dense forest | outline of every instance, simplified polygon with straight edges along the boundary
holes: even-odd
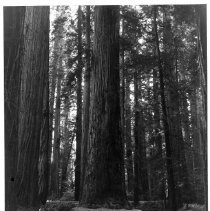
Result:
[[[40,210],[57,211],[104,209],[135,209],[145,211],[169,211],[188,210],[203,211],[208,209],[207,166],[207,44],[206,5],[177,5],[83,6],[38,6],[4,7],[4,98],[5,120],[5,211],[36,211]]]

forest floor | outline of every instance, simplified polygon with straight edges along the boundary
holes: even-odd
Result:
[[[74,201],[71,193],[67,193],[59,200],[55,200],[47,201],[46,205],[39,210],[42,211],[111,211],[115,210],[120,211],[125,211],[129,210],[136,211],[171,211],[166,209],[165,209],[163,201],[140,201],[138,205],[136,206],[132,206],[132,201],[129,201],[130,207],[121,209],[107,207],[95,208],[96,209],[81,207],[78,201]],[[205,207],[204,205],[190,204],[187,210],[185,206],[182,208],[177,211],[206,211]]]
[[[39,211],[115,211],[125,211],[129,210],[136,211],[170,211],[172,210],[165,209],[161,204],[157,202],[156,203],[149,201],[145,202],[141,202],[140,201],[139,206],[130,208],[131,209],[111,209],[102,207],[100,208],[94,209],[82,207],[79,205],[78,201],[64,201],[56,200],[58,201],[53,201],[47,202],[47,204]],[[191,204],[187,210],[185,207],[177,210],[179,211],[206,211],[205,206],[201,205],[193,204]]]

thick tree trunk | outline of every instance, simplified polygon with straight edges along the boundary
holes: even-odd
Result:
[[[16,199],[14,187],[14,182],[16,179],[16,170],[18,139],[19,112],[20,81],[21,75],[21,68],[20,63],[22,55],[23,45],[23,31],[25,12],[25,7],[4,7],[4,89],[5,93],[4,97],[5,113],[5,211],[16,211]]]
[[[21,63],[22,69],[20,100],[20,109],[18,139],[19,138],[17,168],[17,178],[15,182],[18,201],[18,205],[25,208],[30,207],[34,207],[38,209],[39,204],[38,193],[38,167],[40,143],[40,137],[43,114],[43,107],[45,83],[47,79],[48,75],[49,44],[48,40],[49,34],[49,7],[26,7],[26,11],[24,27],[24,47],[23,58]]]
[[[178,49],[176,41],[174,43],[170,43],[174,36],[172,32],[171,20],[167,12],[165,10],[163,19],[164,25],[163,39],[165,56],[163,60],[164,64],[165,80],[165,91],[167,98],[169,125],[170,135],[171,147],[173,154],[172,159],[174,171],[176,188],[177,193],[177,201],[180,205],[184,202],[189,202],[189,193],[192,192],[190,187],[189,180],[188,170],[186,160],[186,144],[184,141],[182,132],[181,115],[180,111],[181,107],[180,102],[180,94],[178,73],[179,69],[178,64]],[[176,48],[173,50],[169,47],[173,44]],[[182,186],[178,185],[182,183]]]
[[[90,123],[88,153],[88,158],[85,178],[82,197],[82,202],[86,204],[92,204],[116,201],[120,203],[124,203],[126,199],[124,175],[123,154],[123,146],[120,128],[121,124],[120,117],[120,103],[119,52],[119,6],[95,6],[95,27],[94,50],[95,62],[94,60],[93,79],[93,84],[91,92]]]
[[[90,53],[90,32],[91,28],[90,23],[90,6],[87,6],[86,9],[86,41],[87,45],[86,54],[86,69],[84,77],[84,84],[83,111],[83,120],[82,125],[83,123],[82,130],[83,128],[82,134],[81,153],[81,171],[80,190],[80,197],[82,196],[82,192],[84,183],[85,174],[85,170],[87,159],[87,153],[88,139],[89,125],[89,121],[90,101],[90,74],[91,70]]]
[[[82,81],[82,33],[81,26],[82,28],[81,21],[82,15],[81,6],[79,6],[78,11],[78,68],[77,66],[78,70],[76,77],[77,77],[77,91],[76,89],[77,95],[77,106],[76,125],[76,152],[75,171],[75,200],[79,200],[80,194],[80,176],[81,168],[80,164],[81,160],[81,149],[82,129],[82,89],[81,85]]]
[[[170,205],[173,211],[177,211],[176,194],[175,190],[174,173],[172,161],[172,157],[171,144],[169,129],[168,116],[166,107],[165,92],[164,82],[163,69],[161,61],[159,45],[159,40],[158,35],[156,17],[157,19],[157,8],[158,7],[154,6],[154,26],[155,36],[156,48],[158,60],[159,75],[160,87],[161,100],[161,104],[163,115],[163,120],[165,137],[166,149],[166,161],[167,169],[168,181],[169,191],[170,201]]]

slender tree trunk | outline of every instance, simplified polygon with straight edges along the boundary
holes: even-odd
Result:
[[[53,197],[58,198],[59,196],[60,191],[59,190],[59,175],[60,157],[60,107],[61,101],[60,97],[61,91],[61,86],[62,68],[62,59],[60,56],[59,61],[59,68],[58,72],[59,72],[56,88],[57,95],[56,98],[55,118],[54,135],[53,155],[53,159],[51,173],[51,193]]]
[[[86,204],[92,204],[116,201],[120,203],[124,203],[126,199],[124,175],[123,154],[123,146],[120,129],[121,125],[120,107],[119,60],[119,6],[95,6],[95,27],[94,50],[95,61],[94,61],[92,94],[91,95],[90,120],[89,140],[88,149],[88,158],[85,178],[82,197],[82,202]]]
[[[158,149],[157,156],[158,154],[157,158],[159,161],[157,166],[154,167],[156,168],[155,172],[162,172],[164,168],[163,156],[162,141],[162,137],[160,133],[161,128],[160,121],[160,108],[159,95],[158,90],[160,89],[158,83],[158,75],[156,70],[153,70],[153,91],[154,107],[153,105],[154,114],[155,132],[154,130],[155,139],[155,143],[157,146]],[[165,183],[164,175],[165,174],[157,175],[157,177],[158,177],[155,183],[160,181],[161,179],[161,185],[159,193],[159,196],[161,200],[165,200],[166,196],[165,195]]]
[[[120,49],[121,62],[120,69],[120,100],[121,118],[122,138],[124,149],[124,155],[126,156],[127,153],[125,152],[126,148],[126,142],[125,125],[125,76],[124,59],[124,46],[122,45]],[[121,25],[122,32],[121,36],[123,39],[124,35],[124,20],[122,17],[122,27]],[[128,176],[126,177],[127,181],[128,181]],[[127,183],[127,187],[129,187],[128,185]],[[126,157],[123,158],[126,159]],[[126,170],[126,165],[125,168]]]
[[[136,180],[135,178],[134,198],[134,202],[137,203],[140,199],[143,200],[147,200],[148,198],[148,174],[147,170],[146,153],[145,134],[144,117],[143,112],[141,106],[139,102],[139,98],[141,98],[141,88],[139,84],[138,75],[137,71],[134,75],[134,92],[135,112],[135,124],[134,128],[135,146],[135,163],[135,176]]]
[[[81,85],[82,81],[82,35],[81,26],[82,28],[81,21],[82,15],[81,6],[79,6],[78,11],[78,68],[78,72],[76,76],[77,78],[77,106],[76,125],[76,152],[75,171],[75,200],[79,200],[80,194],[80,176],[81,168],[80,164],[81,160],[81,149],[82,129],[82,89]]]
[[[200,77],[200,82],[203,105],[203,113],[202,115],[204,120],[201,120],[201,124],[203,135],[202,139],[203,149],[200,151],[203,155],[203,159],[204,165],[203,169],[204,175],[204,182],[205,198],[206,210],[208,207],[208,190],[207,186],[208,182],[207,169],[207,6],[205,5],[200,5],[195,9],[197,9],[198,17],[198,47],[199,53],[198,57],[199,61]]]
[[[90,74],[91,70],[90,53],[90,32],[91,28],[90,23],[90,6],[87,6],[86,9],[86,40],[87,44],[86,55],[86,69],[84,77],[84,91],[83,110],[83,122],[82,130],[83,128],[82,134],[81,153],[81,172],[80,191],[80,197],[82,196],[82,192],[84,183],[85,174],[85,170],[87,159],[87,153],[88,139],[89,125],[89,121],[90,101]]]
[[[67,103],[68,99],[67,97],[65,104],[65,115],[64,132],[64,144],[62,156],[61,175],[61,194],[63,195],[64,192],[67,191],[66,183],[67,179],[67,170],[69,162],[70,156],[71,150],[72,152],[72,148],[74,137],[74,131],[71,136],[71,137],[69,136],[68,121],[68,116],[69,112],[68,112],[70,109],[68,104]]]
[[[131,111],[130,102],[131,104],[130,97],[130,81],[128,77],[129,77],[128,75],[126,79],[125,90],[125,131],[126,145],[126,149],[127,167],[126,165],[127,171],[128,189],[128,190],[130,193],[133,189],[133,176],[134,174],[133,169],[133,165],[132,148],[131,131]]]
[[[163,68],[161,62],[160,52],[159,45],[159,41],[157,29],[157,24],[156,20],[157,16],[157,8],[158,7],[154,6],[154,26],[155,36],[156,48],[158,60],[159,75],[160,87],[161,100],[161,104],[163,115],[163,120],[165,137],[166,149],[166,161],[168,178],[169,192],[170,200],[170,204],[173,211],[177,211],[176,194],[175,190],[174,173],[172,161],[172,155],[170,139],[169,127],[167,109],[166,111],[165,91],[164,83]]]
[[[134,116],[135,120],[134,131],[135,147],[134,156],[134,203],[137,205],[140,199],[140,167],[139,146],[139,135],[138,133],[140,132],[138,126],[139,128],[139,116],[140,118],[139,111],[138,93],[139,90],[138,87],[138,86],[137,72],[134,73],[134,108],[135,112]]]
[[[20,64],[21,58],[23,51],[23,31],[25,12],[25,7],[4,7],[4,91],[5,125],[5,211],[16,211],[16,199],[14,187],[14,182],[16,179],[17,151],[18,143],[18,136],[19,114],[19,105],[20,87],[21,69]]]
[[[58,78],[58,56],[59,52],[58,51],[58,47],[59,41],[60,41],[58,37],[56,37],[54,43],[54,52],[53,61],[53,65],[51,73],[49,73],[49,83],[50,81],[49,88],[50,88],[49,93],[49,141],[48,150],[49,148],[48,156],[49,156],[48,158],[50,162],[50,170],[49,187],[49,191],[51,195],[51,175],[52,177],[51,168],[52,168],[51,164],[51,160],[53,143],[52,144],[53,138],[53,133],[54,127],[53,129],[54,111],[55,97],[56,85]]]
[[[201,139],[202,139],[201,133],[199,107],[200,99],[198,99],[198,96],[197,89],[194,89],[190,95],[189,97],[190,103],[191,122],[190,122],[192,126],[191,131],[192,136],[193,152],[193,169],[194,183],[194,187],[195,193],[199,193],[200,194],[195,194],[195,199],[197,203],[204,203],[199,199],[203,198],[205,202],[205,195],[204,197],[200,197],[200,195],[205,194],[204,170],[203,172],[204,166],[202,148],[202,143]],[[201,178],[203,179],[201,181],[200,177]]]
[[[46,77],[48,77],[49,41],[48,43],[49,29],[49,7],[26,7],[26,11],[24,27],[24,47],[23,58],[21,64],[22,70],[20,100],[20,109],[18,137],[19,141],[18,146],[17,173],[17,178],[15,182],[18,206],[25,208],[29,207],[33,210],[38,210],[39,203],[38,196],[38,166],[39,156],[40,140],[41,126],[43,115],[44,88],[45,88]]]

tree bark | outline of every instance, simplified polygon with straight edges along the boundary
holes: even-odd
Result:
[[[76,76],[77,78],[77,106],[76,125],[76,152],[75,171],[75,200],[79,200],[80,192],[80,176],[81,168],[80,164],[81,160],[81,149],[82,129],[82,89],[81,85],[82,81],[82,33],[81,26],[82,28],[81,21],[82,15],[81,6],[79,6],[78,11],[78,56],[78,71]]]
[[[124,175],[123,154],[123,146],[120,129],[121,125],[120,107],[119,60],[119,6],[95,6],[95,22],[94,55],[93,84],[91,92],[90,121],[89,137],[87,166],[82,197],[82,202],[86,204],[95,204],[116,201],[114,202],[124,203],[126,199]]]
[[[52,146],[48,143],[52,140],[49,140],[49,85],[48,74],[47,74],[44,86],[44,96],[43,109],[42,114],[43,114],[41,126],[40,143],[39,163],[38,167],[39,173],[38,171],[39,177],[38,185],[39,187],[39,199],[42,204],[45,204],[47,199],[49,189],[49,185],[50,167],[51,161],[49,153],[51,152],[49,146]],[[49,59],[47,59],[46,64],[46,65],[49,69]],[[49,51],[48,54],[49,56]]]
[[[83,128],[82,134],[81,153],[81,171],[80,190],[80,198],[82,195],[83,188],[85,175],[85,170],[87,158],[88,135],[89,129],[89,122],[90,102],[90,74],[91,70],[90,53],[90,32],[91,28],[90,21],[90,6],[87,6],[86,9],[86,42],[87,46],[86,53],[86,69],[84,77],[84,84],[83,111],[83,115],[82,130]]]
[[[25,11],[25,7],[4,7],[4,89],[4,93],[5,123],[5,211],[12,211],[16,210],[16,199],[14,187],[14,182],[16,179],[17,149],[18,145],[18,136],[19,114],[19,101],[21,82],[20,84],[21,72],[21,68],[20,64],[22,55],[23,47],[23,35]]]
[[[160,85],[161,104],[163,115],[164,132],[165,136],[166,150],[166,160],[167,170],[170,199],[170,205],[173,211],[177,211],[176,194],[175,190],[174,173],[172,161],[172,156],[170,136],[169,129],[168,116],[166,108],[165,93],[164,80],[163,69],[162,65],[161,60],[159,45],[159,40],[158,35],[156,17],[157,19],[157,8],[155,5],[153,9],[154,21],[154,26],[155,36],[156,48],[158,60],[159,77]]]
[[[24,25],[24,48],[23,57],[21,63],[22,70],[20,100],[20,109],[18,137],[19,141],[18,146],[17,173],[17,178],[15,182],[18,205],[25,208],[29,207],[33,207],[37,210],[40,203],[38,197],[38,166],[39,156],[40,140],[41,126],[43,115],[42,110],[43,112],[44,91],[46,79],[48,75],[49,44],[48,40],[49,32],[49,7],[26,7],[26,11]]]

